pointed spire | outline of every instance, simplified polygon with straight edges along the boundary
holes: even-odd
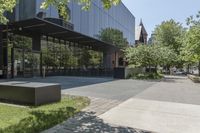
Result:
[[[143,25],[142,18],[140,20],[140,26],[142,26]]]

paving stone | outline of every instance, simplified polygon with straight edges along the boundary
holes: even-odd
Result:
[[[72,133],[72,131],[71,130],[67,130],[67,129],[62,128],[56,131],[58,132],[55,133]]]

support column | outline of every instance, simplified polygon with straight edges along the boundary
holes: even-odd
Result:
[[[6,40],[3,44],[3,62],[4,66],[3,64],[4,70],[4,78],[8,78],[9,77],[8,66],[8,50],[7,46],[8,48],[7,42]],[[4,35],[7,36],[7,34]]]
[[[43,64],[42,64],[43,63],[43,55],[42,52],[40,52],[40,76],[43,77],[45,76],[44,74],[45,74],[44,70],[43,70]],[[45,65],[44,67],[46,67]],[[44,68],[44,69],[46,69]]]
[[[41,50],[41,36],[39,35],[33,35],[32,40],[32,49],[33,51],[37,51],[40,52]]]
[[[104,68],[112,68],[112,53],[109,51],[104,51],[103,54],[103,64]]]
[[[0,53],[1,51],[0,58],[1,58],[0,61],[1,62],[0,65],[1,63],[0,67],[1,67],[0,69],[2,73],[1,74],[3,73],[2,77],[4,78],[8,78],[8,36],[7,32],[3,32],[3,28],[1,28],[0,30],[1,34],[0,32],[1,36],[0,34],[1,38],[0,36],[1,43],[0,46],[1,44]]]
[[[2,32],[3,28],[0,27],[0,78],[2,78],[3,74],[2,76],[3,72],[3,33]]]
[[[14,52],[14,48],[11,48],[11,78],[14,78],[15,76],[15,66],[14,65],[15,61]]]
[[[104,51],[103,54],[103,66],[106,68],[112,68],[119,67],[119,53],[117,51],[113,51],[107,50],[109,51]]]
[[[32,37],[32,51],[35,52],[40,53],[40,62],[39,60],[40,64],[40,76],[44,75],[42,73],[43,70],[42,65],[42,60],[41,45],[41,35],[36,35],[35,33]],[[34,71],[33,72],[33,76],[35,76]],[[33,67],[35,66],[32,66],[33,70],[35,69]]]
[[[119,54],[116,50],[115,52],[115,66],[113,67],[119,67]]]

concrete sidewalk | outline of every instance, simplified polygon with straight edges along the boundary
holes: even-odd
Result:
[[[100,116],[106,122],[122,126],[126,126],[131,127],[162,133],[195,133],[200,132],[200,84],[195,84],[185,77],[175,76],[166,76],[165,80],[157,83],[133,97],[114,108],[104,114]]]
[[[87,132],[96,133],[148,133],[152,132],[161,133],[198,133],[200,130],[200,84],[195,84],[185,77],[177,76],[166,76],[165,79],[160,82],[156,81],[123,80],[118,80],[98,83],[94,82],[97,79],[84,79],[85,86],[71,88],[66,84],[67,78],[60,77],[66,88],[68,86],[68,89],[64,89],[61,93],[65,94],[78,95],[91,97],[91,105],[76,116],[59,125],[48,130],[44,133],[68,133],[74,132],[83,133]],[[73,78],[74,83],[78,82],[77,78]],[[103,80],[107,81],[107,79],[99,79],[99,82]],[[91,81],[97,84],[90,84]]]
[[[98,116],[106,112],[112,108],[120,104],[122,102],[116,100],[106,99],[94,98],[90,97],[91,101],[91,102],[90,106],[89,106],[83,110],[75,116],[60,124],[59,124],[56,126],[41,133],[154,133],[138,129],[132,128],[125,126],[120,126],[113,124],[107,123],[102,120]]]
[[[147,89],[135,96],[133,97],[136,98],[148,100],[151,100],[162,101],[180,103],[187,104],[191,104],[200,105],[200,84],[196,84],[194,83],[186,77],[172,76],[167,76],[165,80],[157,83]]]
[[[122,126],[134,127],[135,128],[147,130],[160,133],[196,133],[200,131],[200,106],[198,105],[186,104],[167,102],[156,101],[150,100],[145,100],[132,98],[107,112],[102,115],[98,116],[106,122],[109,123]]]

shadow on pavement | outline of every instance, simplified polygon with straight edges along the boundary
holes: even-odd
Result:
[[[77,77],[61,76],[56,76],[52,77],[48,77],[44,78],[39,77],[31,78],[19,78],[4,80],[0,80],[0,82],[15,81],[24,81],[33,82],[50,83],[57,83],[61,84],[61,88],[64,89],[69,89],[77,87],[86,86],[91,85],[98,84],[102,83],[116,81],[112,78],[104,77],[100,78],[90,77],[92,78],[88,77]]]
[[[81,112],[73,118],[71,118],[67,121],[63,123],[63,124],[59,126],[61,127],[57,126],[51,129],[44,132],[45,133],[51,132],[49,131],[52,130],[56,130],[56,132],[65,131],[63,132],[69,133],[67,132],[82,133],[118,133],[152,133],[154,132],[145,131],[137,129],[135,129],[128,127],[117,126],[111,125],[107,123],[106,123],[101,119],[96,116],[94,112]],[[54,129],[55,128],[57,129]]]

